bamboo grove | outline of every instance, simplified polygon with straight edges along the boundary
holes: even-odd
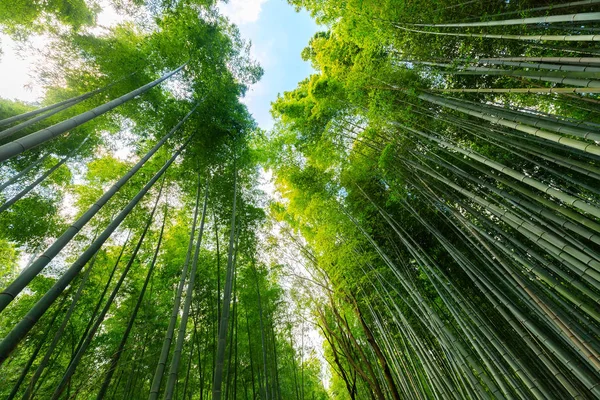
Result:
[[[274,271],[264,262],[259,237],[266,222],[257,185],[258,173],[254,143],[260,131],[239,98],[262,76],[262,68],[250,58],[248,45],[210,1],[119,3],[121,13],[131,13],[131,22],[121,23],[100,36],[86,29],[98,10],[77,2],[69,10],[27,4],[10,18],[0,20],[6,33],[19,37],[42,30],[53,34],[43,78],[47,94],[41,107],[3,100],[0,106],[1,199],[0,268],[0,397],[10,399],[134,398],[163,399],[291,398],[300,392],[307,398],[325,398],[320,368],[310,352],[295,343],[283,292]],[[46,15],[54,24],[41,24],[38,15]]]
[[[325,355],[333,371],[330,390],[339,398],[414,399],[486,398],[535,399],[600,398],[600,183],[599,108],[600,61],[598,54],[600,4],[596,1],[554,2],[550,1],[488,2],[413,1],[347,2],[302,0],[289,2],[308,11],[328,29],[315,35],[302,55],[317,72],[274,101],[271,111],[278,122],[266,145],[266,163],[273,169],[281,198],[270,210],[287,233],[285,239],[312,275],[296,280],[313,315],[313,323],[325,339]]]
[[[263,74],[235,26],[221,16],[212,1],[193,0],[113,2],[116,7],[133,18],[98,35],[91,31],[98,10],[84,1],[20,4],[12,14],[0,6],[2,32],[20,40],[37,31],[53,36],[41,80],[47,91],[41,107],[0,99],[0,396],[9,399],[138,399],[589,399],[600,398],[600,105],[600,1],[518,1],[288,0],[292,6],[309,11],[322,27],[301,54],[316,72],[271,103],[275,126],[269,133],[259,129],[240,99]],[[272,171],[277,192],[267,205],[259,187],[260,167]],[[321,350],[306,342],[316,334],[323,342]]]

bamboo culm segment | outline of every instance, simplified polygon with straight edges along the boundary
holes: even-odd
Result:
[[[154,400],[158,399],[160,388],[164,373],[174,332],[178,317],[183,289],[184,287],[193,248],[194,237],[198,216],[201,184],[200,173],[198,175],[195,204],[193,220],[187,248],[186,255],[172,309],[169,325],[165,334],[163,344],[150,389],[149,400]]]
[[[134,309],[129,319],[127,327],[123,335],[116,352],[113,355],[101,387],[97,396],[97,400],[102,400],[105,396],[111,381],[113,375],[116,369],[122,355],[130,333],[132,329],[146,292],[146,291],[154,270],[163,239],[163,235],[166,224],[168,213],[167,205],[165,207],[162,224],[155,250],[141,291],[136,302]],[[163,184],[165,178],[163,176]]]
[[[57,124],[13,141],[4,145],[0,146],[0,162],[5,161],[25,151],[38,146],[67,132],[107,112],[132,99],[144,93],[172,76],[185,67],[185,63],[178,68],[147,84],[137,89],[109,102]]]
[[[137,72],[134,72],[101,88],[96,89],[78,96],[38,109],[32,111],[17,115],[1,120],[0,121],[0,127],[8,125],[14,122],[29,118],[58,108],[65,109],[81,102],[109,88],[135,74]],[[43,119],[57,112],[56,110],[41,117]],[[5,132],[3,130],[0,135]]]
[[[73,357],[59,384],[54,391],[51,400],[58,400],[77,368],[81,359],[89,346],[98,329],[102,324],[119,291],[121,286],[128,274],[135,261],[149,229],[153,221],[155,213],[163,191],[165,179],[163,178],[151,212],[148,216],[144,227],[136,246],[129,259],[101,312],[97,317],[95,321],[78,350]]]
[[[102,246],[149,190],[181,153],[190,141],[192,137],[190,137],[173,155],[165,164],[113,220],[94,242],[71,266],[61,277],[31,309],[24,317],[7,335],[0,344],[0,365],[7,359],[10,354],[44,314],[58,297],[78,274],[84,266]]]
[[[222,390],[223,371],[226,345],[232,288],[234,269],[233,259],[236,228],[237,181],[237,171],[235,167],[235,159],[234,162],[233,200],[231,221],[226,279],[223,300],[217,347],[216,362],[213,387],[213,400],[221,400]]]
[[[96,214],[120,189],[164,144],[183,124],[192,114],[198,106],[197,103],[188,114],[167,134],[158,142],[122,177],[113,185],[76,221],[57,239],[53,243],[39,258],[26,269],[5,289],[0,294],[0,312],[2,312],[10,303],[45,267]]]
[[[5,211],[23,197],[25,196],[39,184],[42,182],[55,171],[73,157],[77,152],[85,143],[89,138],[85,138],[78,147],[74,149],[53,166],[45,172],[33,182],[29,185],[23,189],[17,194],[0,206],[0,213]]]
[[[165,391],[164,400],[170,400],[173,398],[175,386],[177,379],[181,354],[185,337],[190,308],[192,300],[195,280],[197,271],[198,260],[201,247],[204,230],[209,190],[209,183],[207,178],[202,213],[198,235],[187,288],[184,306],[182,314],[176,343],[169,373],[169,377]]]
[[[412,26],[429,27],[455,27],[459,28],[466,27],[502,26],[535,24],[548,24],[562,22],[574,22],[595,21],[600,20],[600,13],[596,12],[584,13],[561,15],[538,17],[515,19],[495,21],[489,21],[465,23],[437,24],[411,24]]]

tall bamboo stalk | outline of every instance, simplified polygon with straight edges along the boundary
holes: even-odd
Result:
[[[237,177],[236,160],[235,157],[233,167],[234,171],[233,190],[233,201],[230,232],[226,278],[223,299],[221,319],[219,326],[218,347],[217,346],[216,362],[213,387],[213,400],[221,400],[223,373],[228,326],[234,269],[235,267],[233,262],[236,227],[237,184]]]
[[[8,143],[0,146],[0,162],[7,160],[25,151],[40,145],[65,133],[107,112],[132,99],[146,92],[157,85],[168,79],[185,67],[186,64],[183,65],[155,80],[116,99],[110,101],[100,106],[59,123]]]
[[[193,220],[186,253],[186,256],[178,285],[170,319],[161,350],[159,358],[154,374],[149,395],[149,400],[156,400],[159,395],[161,383],[163,377],[176,324],[179,313],[182,294],[188,272],[188,268],[192,253],[197,220],[199,212],[199,207],[201,184],[201,177],[199,173],[198,175],[195,204]]]
[[[124,175],[103,194],[93,205],[74,222],[46,249],[42,255],[25,270],[6,288],[0,294],[0,312],[2,312],[6,307],[49,263],[97,213],[120,189],[123,185],[129,181],[138,170],[164,145],[192,114],[200,104],[196,104],[188,114],[180,121],[162,138]]]
[[[0,364],[4,362],[15,348],[69,284],[79,273],[82,268],[101,247],[138,203],[181,153],[190,141],[193,136],[191,136],[173,155],[139,192],[134,197],[127,205],[113,220],[109,225],[88,248],[67,270],[58,280],[15,326],[0,343]]]
[[[186,294],[184,306],[181,317],[177,339],[169,373],[169,377],[165,391],[164,400],[170,400],[173,398],[175,385],[177,380],[179,365],[185,337],[190,307],[192,300],[197,269],[199,255],[201,247],[204,230],[204,226],[208,201],[209,183],[207,178],[205,186],[205,192],[199,231],[189,279]]]

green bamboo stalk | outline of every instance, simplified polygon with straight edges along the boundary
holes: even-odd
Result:
[[[527,176],[515,170],[487,158],[474,151],[457,146],[447,141],[427,134],[401,124],[397,124],[402,128],[433,141],[446,147],[452,149],[492,168],[536,189],[570,205],[594,216],[600,219],[600,210],[593,206],[583,202],[579,199],[551,187]]]
[[[443,36],[456,37],[481,38],[494,39],[509,40],[532,41],[548,41],[571,42],[593,42],[600,41],[600,35],[513,35],[491,34],[466,34],[456,33],[434,32],[407,28],[400,25],[393,25],[397,28],[409,32]]]
[[[100,106],[59,123],[8,143],[0,146],[0,162],[7,160],[25,151],[38,146],[67,132],[107,112],[132,99],[144,93],[174,75],[184,68],[186,64],[183,64],[178,68],[147,84],[116,99],[110,101]]]
[[[500,306],[495,297],[490,295],[490,291],[493,290],[495,284],[487,279],[482,275],[473,272],[469,266],[470,261],[459,255],[453,251],[449,252],[458,263],[462,266],[464,270],[471,278],[475,284],[494,306],[495,309],[498,310],[527,346],[543,362],[543,366],[551,372],[551,376],[558,379],[563,386],[567,389],[573,398],[578,398],[582,396],[579,393],[559,370],[554,365],[547,357],[545,353],[539,348],[537,344],[530,339],[523,329],[521,323],[516,323],[510,315]],[[444,214],[442,214],[455,228],[460,231],[450,219]],[[463,218],[458,212],[452,212],[459,219]],[[429,189],[431,193],[435,195],[433,191]],[[474,249],[479,249],[475,245]]]
[[[539,62],[538,63],[506,61],[500,60],[478,60],[477,62],[480,64],[486,64],[507,66],[525,68],[535,69],[550,70],[560,71],[579,72],[591,72],[595,73],[600,72],[600,67],[596,67],[584,65],[556,64],[543,63]]]
[[[574,369],[569,360],[567,355],[560,347],[550,344],[551,347],[548,346],[551,339],[534,325],[530,323],[529,319],[516,308],[508,299],[499,288],[496,288],[494,283],[485,275],[468,266],[471,263],[464,259],[463,265],[467,267],[464,271],[469,273],[476,284],[480,281],[490,289],[487,291],[482,288],[483,292],[491,301],[496,302],[493,297],[487,295],[490,290],[504,305],[508,307],[511,312],[519,321],[525,325],[530,332],[537,336],[542,335],[546,338],[543,341],[545,346],[555,354],[561,358],[563,363],[579,378],[588,383],[588,389],[594,391],[597,389],[594,385],[590,385],[590,378],[588,374],[585,370],[580,370]],[[562,384],[569,389],[570,393],[575,394],[574,389],[564,377],[553,371],[554,376],[560,379]],[[520,327],[512,322],[512,318],[506,316],[506,318],[516,330],[520,331]],[[552,364],[544,362],[547,367],[552,368]],[[522,336],[523,340],[529,341],[526,336]],[[504,313],[502,309],[497,307],[498,311]],[[458,188],[458,186],[453,185],[454,190]],[[537,355],[542,357],[542,354]]]
[[[19,200],[25,196],[42,182],[55,171],[72,158],[77,152],[85,143],[89,137],[86,137],[81,143],[58,162],[46,171],[32,183],[21,190],[21,191],[1,205],[0,206],[0,214],[8,209]]]
[[[412,26],[429,27],[474,27],[497,26],[525,25],[534,24],[548,24],[560,22],[570,22],[572,23],[590,21],[596,21],[600,20],[600,12],[592,12],[590,13],[582,13],[561,15],[537,17],[515,19],[495,21],[486,21],[467,23],[435,24],[408,24]]]
[[[188,322],[190,306],[192,301],[195,279],[197,272],[198,259],[202,243],[209,191],[209,181],[207,176],[202,212],[200,223],[199,232],[197,237],[195,250],[186,293],[186,296],[180,322],[178,335],[170,368],[169,377],[165,390],[164,399],[169,400],[173,399],[175,385],[177,381],[180,360],[186,333],[187,323]]]
[[[213,387],[213,400],[221,400],[223,372],[229,317],[233,275],[235,267],[233,263],[234,244],[236,231],[236,216],[237,194],[237,170],[235,164],[236,159],[234,158],[233,202],[231,220],[227,268],[220,324],[219,328],[218,345],[216,357],[216,362]]]
[[[505,115],[510,115],[516,118],[525,118],[533,123],[534,126],[541,127],[542,124],[549,129],[563,133],[571,134],[578,137],[586,138],[588,133],[597,132],[600,127],[600,124],[596,124],[592,122],[582,120],[578,120],[573,118],[555,115],[528,108],[518,109],[509,108],[506,104],[496,103],[488,104],[484,104],[457,98],[449,97],[458,104],[465,104],[499,112]],[[459,120],[464,124],[471,124],[471,126],[479,126],[467,120]]]
[[[545,69],[551,71],[542,71],[520,70],[495,68],[491,67],[467,66],[456,66],[451,64],[427,62],[418,62],[416,63],[431,66],[437,66],[450,69],[449,71],[439,71],[439,73],[447,75],[466,76],[481,76],[485,75],[492,76],[501,76],[525,78],[529,79],[588,88],[596,88],[600,87],[600,81],[586,78],[596,78],[600,77],[600,72],[586,71],[577,70],[577,68],[589,68],[583,67],[571,66],[573,70],[560,70],[561,66],[557,66],[559,70],[553,70],[547,67]],[[539,66],[540,64],[512,63],[515,64],[524,64],[530,68]],[[504,65],[509,62],[497,61],[498,64]]]
[[[1,131],[0,132],[0,140],[7,138],[40,121],[45,119],[66,109],[77,103],[68,103],[44,114],[39,115],[33,118]]]
[[[436,179],[442,181],[471,200],[485,208],[513,228],[525,235],[535,243],[541,246],[550,252],[570,263],[577,271],[572,271],[583,278],[587,277],[591,285],[598,290],[600,290],[600,272],[590,266],[598,264],[593,258],[567,244],[560,238],[550,233],[519,217],[515,214],[507,210],[494,205],[485,199],[461,187],[439,175],[438,173],[425,169],[424,167],[413,162],[407,161],[408,164]]]
[[[93,90],[66,100],[28,112],[0,120],[0,127],[8,125],[14,122],[35,116],[58,108],[65,109],[77,104],[109,88],[135,74],[138,71],[136,71],[101,88]],[[54,114],[59,111],[52,111],[54,112],[48,113],[41,117],[36,117],[36,122]],[[2,138],[7,137],[4,134],[5,130],[0,134]]]
[[[189,263],[191,258],[194,242],[194,238],[199,210],[200,193],[201,185],[201,177],[199,173],[198,176],[194,213],[185,259],[176,293],[169,323],[165,336],[151,385],[149,396],[149,400],[156,400],[158,397],[169,353],[175,327],[179,313],[182,294],[188,272]]]
[[[167,210],[168,202],[166,202],[162,223],[154,253],[140,293],[128,322],[127,326],[116,351],[112,356],[105,376],[101,387],[97,395],[97,400],[103,399],[111,382],[113,374],[116,370],[125,346],[141,305],[156,263],[162,242],[164,230],[167,219]]]
[[[481,187],[485,187],[489,190],[495,193],[501,197],[509,200],[517,206],[527,210],[528,214],[532,212],[536,215],[543,217],[559,226],[561,228],[565,228],[570,230],[593,242],[600,244],[600,238],[595,234],[561,217],[556,215],[545,208],[537,205],[487,183],[459,169],[455,166],[440,160],[432,160],[439,165],[441,165],[450,170],[454,173],[462,177],[472,181]],[[491,175],[488,172],[471,161],[462,159],[461,161],[473,168],[487,175]],[[495,179],[511,188],[516,186],[510,182],[504,179],[498,179],[496,176],[489,176]],[[588,253],[595,253],[585,245],[578,242],[577,247],[585,248]],[[566,232],[561,229],[557,229],[558,233],[562,235],[567,236]],[[458,160],[460,158],[454,157]]]
[[[508,249],[497,239],[493,238],[470,221],[467,221],[461,214],[456,214],[457,218],[467,224],[473,229],[475,229],[482,235],[506,254],[510,257],[515,259],[521,264],[525,266],[528,271],[535,271],[536,275],[541,278],[553,288],[561,291],[562,285],[544,271],[519,257],[515,252]],[[499,236],[506,236],[507,238],[512,240],[512,238],[504,232],[499,229],[495,224],[488,224],[497,232]],[[561,294],[565,293],[566,297],[570,299],[573,303],[577,304],[581,303],[581,301],[574,299],[567,290],[562,290]],[[479,215],[469,207],[464,204],[461,204],[474,216]],[[415,215],[417,219],[422,220],[422,217],[419,216],[414,209],[412,209],[413,215]],[[594,311],[588,307],[591,312],[597,316],[600,316]],[[481,216],[478,220],[483,221],[485,217]],[[569,307],[569,311],[576,312],[573,308]],[[520,242],[514,241],[515,244],[520,245]],[[425,224],[428,224],[424,221],[421,221]],[[431,204],[435,206],[435,202]],[[431,229],[436,230],[433,227]]]
[[[554,93],[559,94],[576,93],[600,93],[600,88],[582,88],[578,87],[574,88],[558,88],[554,87],[550,88],[545,88],[475,88],[453,89],[441,89],[433,88],[427,90],[437,92],[460,93],[522,93],[533,94]]]
[[[464,107],[473,111],[488,110],[490,111],[482,113],[494,117],[499,117],[508,121],[526,124],[526,125],[544,129],[554,132],[564,134],[580,137],[587,140],[600,141],[600,133],[595,129],[582,128],[570,126],[566,126],[559,121],[551,121],[536,117],[529,116],[525,113],[513,112],[506,111],[499,107],[472,104],[471,102],[467,102],[451,99],[446,99],[451,103],[460,107]]]
[[[40,378],[45,369],[49,364],[50,358],[60,340],[72,313],[74,312],[75,305],[73,303],[71,307],[67,312],[63,318],[61,325],[53,337],[53,338],[45,353],[44,357],[38,366],[28,385],[22,397],[22,400],[30,400],[34,395],[34,390],[37,382]],[[127,236],[119,254],[110,273],[99,300],[92,314],[92,319],[96,317],[97,312],[110,284],[125,250],[130,238],[131,230]],[[90,323],[84,331],[84,337],[86,336],[92,321]],[[77,346],[78,349],[81,346]]]
[[[543,6],[522,10],[521,9],[510,11],[505,12],[493,15],[493,17],[527,13],[538,11],[542,11],[553,10],[563,8],[569,8],[581,6],[591,5],[595,4],[600,3],[600,0],[581,0],[572,2],[557,4],[552,4],[547,6]]]
[[[76,370],[83,355],[89,346],[99,328],[102,324],[120,289],[123,283],[135,261],[142,244],[153,221],[158,204],[161,197],[164,184],[164,177],[160,187],[159,192],[154,203],[152,210],[147,219],[141,235],[128,262],[122,272],[120,277],[108,298],[103,308],[85,338],[80,348],[72,358],[68,367],[54,391],[51,398],[53,400],[58,400],[61,396]]]
[[[132,199],[123,209],[111,222],[108,226],[88,248],[67,270],[5,337],[0,344],[0,364],[4,362],[19,343],[28,333],[58,297],[78,274],[83,267],[101,247],[138,203],[181,153],[193,138],[193,134],[173,155],[151,179]]]
[[[492,117],[488,116],[483,113],[471,110],[465,107],[460,107],[450,103],[439,97],[426,94],[421,94],[418,97],[434,104],[451,108],[493,123],[508,127],[528,134],[565,145],[565,146],[575,148],[582,151],[596,155],[600,155],[600,147],[594,144],[582,142],[536,128],[516,122],[507,121],[501,118]]]
[[[551,320],[555,331],[566,339],[568,344],[577,352],[583,356],[583,360],[592,363],[592,368],[599,368],[600,364],[594,351],[583,344],[583,340],[570,328],[564,322],[555,312],[549,304],[545,304],[535,292],[536,290],[530,285],[525,283],[508,265],[493,249],[488,246],[478,233],[474,233],[479,242],[496,258],[517,285],[516,287],[521,289],[527,297],[527,302],[531,305],[530,308],[537,310],[541,320],[546,321]],[[483,236],[489,240],[493,244],[497,243],[483,231]]]
[[[19,377],[13,387],[6,400],[13,400],[16,396],[19,390],[20,386],[29,372],[31,367],[35,361],[44,344],[44,340],[40,339],[35,349],[32,353],[28,360]],[[64,296],[54,313],[51,319],[46,328],[45,332],[50,332],[58,316],[64,311],[63,307],[67,300],[67,296]],[[81,285],[82,287],[84,282],[83,281]]]
[[[180,121],[160,140],[124,175],[114,184],[81,216],[64,231],[44,252],[30,267],[25,270],[6,288],[0,294],[0,312],[2,312],[6,307],[48,264],[73,238],[121,188],[126,183],[131,179],[136,172],[140,170],[145,163],[164,145],[192,114],[200,104],[198,102],[187,115]]]
[[[485,384],[496,397],[504,398],[494,383],[487,376],[484,369],[479,364],[476,360],[450,332],[447,332],[448,337],[451,341],[453,346],[457,346],[457,347],[462,355],[477,372],[476,376],[482,379]],[[362,227],[358,223],[356,219],[342,209],[341,211],[349,218],[385,262],[394,272],[397,270],[394,264],[380,247]],[[408,292],[418,300],[414,301],[421,306],[425,303],[418,291],[409,289]],[[444,325],[439,318],[436,313],[428,310],[427,314],[438,326],[443,327]],[[398,281],[402,284],[406,283],[399,277]],[[440,337],[438,334],[438,340]]]
[[[363,191],[363,195],[369,198],[370,202],[378,208],[380,213],[388,222],[388,223],[399,236],[404,245],[424,267],[424,271],[435,288],[437,292],[453,315],[456,322],[463,331],[471,344],[492,374],[502,390],[505,396],[512,398],[511,390],[505,384],[501,376],[499,376],[500,372],[496,370],[496,365],[499,365],[498,359],[490,351],[487,344],[483,343],[477,332],[473,330],[464,322],[464,318],[462,318],[454,308],[449,298],[444,295],[442,290],[436,281],[431,276],[435,276],[441,285],[451,294],[445,283],[437,275],[430,266],[430,264],[435,265],[434,261],[426,255],[417,243],[411,242],[406,231],[396,224],[392,224],[390,219],[383,212]],[[505,371],[503,375],[507,382],[511,380]],[[421,222],[428,226],[422,219],[418,217]],[[462,306],[462,302],[458,303]]]
[[[566,85],[576,86],[586,88],[600,88],[600,81],[585,79],[576,79],[567,77],[563,77],[564,73],[560,72],[543,72],[531,71],[509,70],[502,70],[480,67],[470,67],[466,71],[450,72],[446,73],[459,76],[463,75],[472,76],[488,75],[493,76],[508,76],[523,77],[529,79],[538,80]],[[593,74],[593,76],[597,76],[597,73],[577,72],[567,73],[573,75]]]
[[[498,61],[521,62],[553,63],[568,64],[584,64],[593,66],[594,65],[600,65],[600,58],[596,57],[500,57],[496,58],[482,58],[478,59],[478,62]]]
[[[41,157],[37,158],[34,162],[30,163],[26,168],[19,172],[15,174],[10,178],[6,181],[0,185],[0,192],[4,190],[6,187],[10,186],[20,179],[20,178],[24,176],[30,171],[37,166],[43,163],[50,155],[48,152]]]

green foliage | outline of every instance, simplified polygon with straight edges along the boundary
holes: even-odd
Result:
[[[271,215],[299,237],[292,241],[314,282],[303,299],[314,312],[326,340],[325,355],[333,371],[331,392],[335,398],[387,398],[448,396],[449,379],[459,378],[454,395],[484,397],[496,390],[507,398],[569,390],[564,387],[536,386],[531,393],[522,394],[518,388],[549,373],[546,359],[531,363],[516,354],[543,351],[562,354],[560,369],[577,374],[570,382],[582,396],[595,396],[592,381],[598,378],[596,367],[577,354],[582,350],[552,318],[573,313],[579,300],[593,308],[600,289],[595,280],[577,279],[577,290],[563,279],[578,269],[557,254],[558,237],[550,246],[539,239],[544,235],[572,235],[556,224],[580,223],[592,229],[574,239],[591,260],[600,261],[598,240],[587,240],[600,231],[597,182],[585,179],[587,168],[597,173],[597,158],[533,136],[545,129],[562,134],[554,140],[564,144],[569,127],[586,125],[597,118],[597,97],[488,93],[488,88],[535,88],[541,86],[527,74],[571,76],[563,65],[509,65],[491,62],[498,57],[569,57],[592,54],[582,40],[568,49],[551,44],[487,38],[476,35],[584,34],[577,28],[550,24],[447,28],[411,24],[501,20],[554,12],[544,1],[511,2],[387,1],[292,1],[288,3],[307,10],[328,29],[315,35],[301,54],[318,71],[271,104],[276,124],[268,138],[266,164],[273,172],[280,199],[271,206]],[[569,321],[596,346],[599,317],[589,308]],[[590,206],[584,222],[582,208],[563,209],[577,198],[587,200]],[[471,73],[478,64],[495,69],[493,73]],[[471,369],[483,372],[475,384],[469,383]],[[572,5],[559,5],[576,13],[593,10]],[[533,345],[537,340],[555,340],[562,345]],[[582,369],[572,370],[566,365],[577,359]],[[587,118],[574,111],[580,107],[589,111]],[[595,146],[591,141],[581,141],[572,146]],[[570,162],[586,169],[577,175]],[[442,100],[434,102],[425,93],[433,93]],[[483,93],[460,93],[461,89],[479,90]],[[468,368],[450,366],[452,362],[464,363]],[[533,324],[523,331],[524,318]],[[581,27],[595,31],[596,23]],[[514,77],[522,67],[524,79]],[[508,378],[499,370],[520,376]],[[555,188],[562,193],[546,197]],[[460,384],[467,392],[458,394]],[[549,267],[550,260],[561,267]]]
[[[17,38],[25,38],[29,34],[33,32],[41,32],[48,29],[55,29],[56,23],[71,27],[76,30],[84,26],[90,26],[95,24],[96,15],[100,11],[100,7],[94,2],[87,2],[84,0],[58,0],[40,1],[17,0],[9,2],[3,2],[0,6],[0,26],[5,33]]]
[[[83,397],[95,397],[126,331],[136,303],[142,303],[109,386],[108,394],[118,399],[148,396],[186,258],[198,176],[202,186],[209,184],[208,214],[198,261],[190,317],[187,325],[176,392],[179,399],[200,393],[204,398],[211,391],[219,318],[225,277],[226,249],[233,194],[233,175],[238,179],[236,271],[225,365],[225,384],[230,398],[258,398],[267,392],[282,398],[293,398],[300,390],[313,399],[326,399],[318,364],[313,358],[302,361],[284,322],[287,300],[271,268],[258,260],[259,236],[266,219],[257,187],[259,150],[252,147],[261,134],[247,109],[240,101],[248,86],[259,81],[263,69],[249,56],[249,45],[241,38],[238,29],[217,13],[212,1],[114,2],[121,10],[143,8],[156,25],[150,30],[137,23],[120,24],[99,37],[85,30],[64,31],[58,39],[42,78],[47,89],[44,106],[108,85],[104,91],[15,135],[21,137],[93,108],[137,88],[186,62],[186,66],[178,75],[158,87],[40,147],[36,152],[27,152],[7,162],[0,172],[7,179],[43,157],[43,161],[24,176],[8,193],[43,172],[88,137],[86,145],[27,196],[0,215],[0,260],[3,286],[16,277],[20,245],[28,252],[62,234],[67,224],[97,206],[96,201],[196,105],[197,109],[179,131],[122,187],[50,265],[46,267],[0,316],[0,337],[4,337],[175,152],[190,137],[190,143],[166,173],[163,194],[154,219],[135,259],[131,258],[159,191],[153,187],[47,313],[12,356],[4,376],[9,385],[0,385],[0,396],[7,396],[38,347],[42,346],[16,393],[23,394],[56,334],[57,344],[34,389],[37,396],[51,397],[66,370],[128,263],[131,268],[65,390]],[[153,273],[143,298],[139,298],[159,240],[160,224],[166,212],[166,224]],[[30,110],[28,105],[1,101],[0,119]],[[70,306],[75,311],[58,331]],[[314,93],[327,92],[327,85],[319,85]],[[302,372],[304,388],[298,379]]]

